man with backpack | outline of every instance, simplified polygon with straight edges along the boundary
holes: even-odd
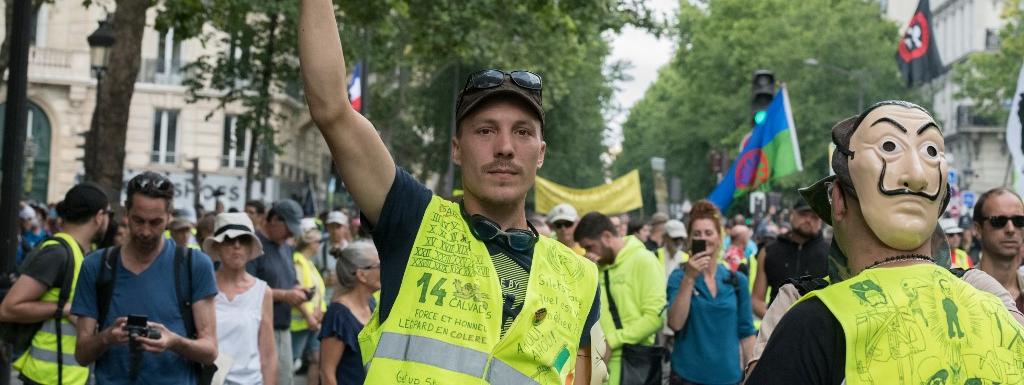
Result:
[[[170,220],[174,186],[168,179],[151,172],[145,172],[128,181],[125,205],[128,220],[129,236],[124,246],[97,251],[86,258],[79,277],[71,313],[78,317],[76,322],[78,339],[75,357],[81,365],[95,364],[96,385],[121,384],[165,384],[184,385],[201,384],[200,377],[209,373],[210,365],[217,356],[214,297],[217,292],[211,259],[199,250],[189,249],[163,237],[164,230]]]
[[[5,338],[15,343],[17,357],[12,366],[20,372],[19,377],[24,384],[65,384],[84,385],[88,377],[88,369],[74,360],[76,333],[69,317],[69,300],[74,297],[74,283],[78,277],[85,253],[91,250],[92,244],[102,238],[108,225],[110,208],[105,193],[94,184],[84,183],[75,186],[67,192],[63,201],[57,205],[58,216],[63,220],[63,231],[41,241],[37,247],[27,255],[19,270],[21,274],[0,305],[0,321],[10,324],[3,325]]]

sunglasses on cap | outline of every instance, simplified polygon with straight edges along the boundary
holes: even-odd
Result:
[[[496,69],[480,70],[472,74],[468,77],[464,89],[487,89],[497,87],[504,83],[506,74],[510,77],[513,83],[522,88],[540,92],[542,89],[542,80],[540,76],[529,71],[519,70],[507,73]]]
[[[460,204],[462,215],[468,219],[470,230],[473,236],[479,240],[486,242],[497,241],[503,241],[504,245],[515,251],[522,252],[526,252],[530,250],[537,241],[539,234],[532,224],[527,221],[527,224],[530,230],[516,229],[502,230],[500,225],[493,221],[482,215],[476,214],[468,216],[464,207]]]
[[[133,192],[142,191],[154,191],[162,192],[173,191],[173,183],[168,179],[155,174],[149,173],[132,178],[129,182],[128,190]]]
[[[1008,222],[1012,222],[1015,228],[1024,228],[1024,215],[1016,215],[1014,216],[994,216],[984,217],[980,219],[983,221],[988,221],[990,225],[994,228],[999,229],[1005,227]]]

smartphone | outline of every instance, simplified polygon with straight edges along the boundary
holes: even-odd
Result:
[[[690,252],[691,256],[702,252],[706,250],[707,245],[705,240],[699,239],[693,239],[691,242]]]

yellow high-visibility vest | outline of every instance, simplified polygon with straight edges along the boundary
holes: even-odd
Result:
[[[1001,300],[989,293],[978,290],[939,266],[932,264],[920,264],[902,267],[868,269],[853,277],[807,294],[800,302],[812,297],[818,297],[838,319],[846,336],[845,383],[850,385],[869,384],[1024,384],[1024,328],[1011,317]]]
[[[56,330],[58,321],[51,317],[44,321],[32,339],[31,346],[13,363],[13,367],[26,377],[38,383],[48,385],[58,383],[58,371],[57,339]],[[74,357],[77,338],[76,328],[65,316],[59,320],[61,329],[61,343],[62,379],[64,385],[80,385],[85,384],[90,370],[86,367],[80,366]],[[62,238],[71,249],[74,263],[71,291],[68,298],[68,303],[72,303],[74,296],[74,291],[84,257],[81,248],[75,239],[66,233],[58,233],[53,236]],[[61,288],[57,286],[46,291],[39,300],[44,302],[57,303]],[[50,240],[43,243],[40,247],[48,247],[59,246],[59,241]]]
[[[306,288],[313,287],[315,292],[312,299],[300,305],[308,312],[313,312],[315,306],[319,305],[321,312],[326,312],[327,304],[324,298],[325,288],[324,282],[317,269],[307,257],[299,252],[293,252],[293,258],[298,282],[301,287]],[[310,329],[308,323],[300,310],[292,307],[291,314],[291,322],[290,331],[295,332]]]
[[[472,235],[458,205],[435,196],[427,208],[417,234],[396,301],[387,319],[381,325],[378,307],[358,338],[367,369],[366,384],[418,383],[423,384],[561,385],[572,382],[580,337],[597,289],[597,266],[555,240],[541,237],[535,245],[526,296],[520,314],[501,338],[503,297],[496,270],[486,246]]]

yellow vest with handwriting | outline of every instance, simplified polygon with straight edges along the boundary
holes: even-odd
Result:
[[[366,384],[523,384],[561,385],[572,382],[580,336],[597,289],[597,267],[555,240],[541,236],[534,248],[526,297],[520,314],[512,323],[504,337],[500,338],[503,306],[501,287],[490,255],[485,244],[472,235],[458,205],[435,196],[427,208],[415,240],[396,301],[384,324],[379,323],[379,306],[358,338],[367,370]]]
[[[869,269],[851,278],[810,293],[800,301],[817,296],[838,319],[844,331],[846,343],[845,384],[873,384],[1024,384],[1024,328],[1011,317],[1001,300],[989,293],[978,290],[939,266],[932,264],[920,264],[902,267]]]
[[[23,375],[34,381],[45,385],[58,384],[58,377],[56,320],[51,317],[44,321],[40,329],[34,336],[30,348],[13,363],[13,367]],[[74,357],[76,342],[76,328],[67,318],[63,317],[59,320],[61,324],[61,352],[63,364],[62,376],[63,384],[68,385],[78,385],[85,384],[89,372],[87,367],[80,366]],[[57,233],[54,237],[59,237],[68,243],[73,255],[74,269],[68,303],[73,301],[75,288],[84,256],[76,240],[66,233]],[[39,300],[44,302],[57,303],[61,287],[57,286],[46,291]],[[43,243],[40,247],[50,247],[59,246],[58,241],[50,240]]]

